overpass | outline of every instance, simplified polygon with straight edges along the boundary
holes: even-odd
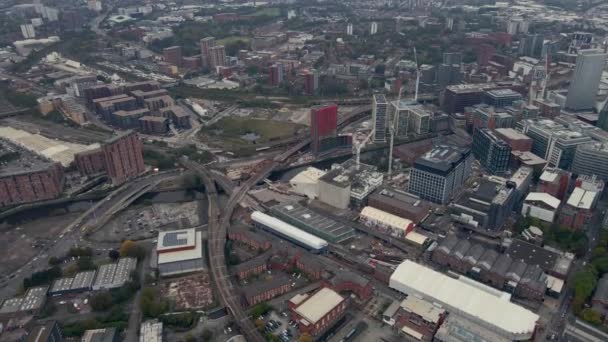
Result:
[[[240,301],[240,297],[230,279],[230,276],[226,264],[224,247],[226,242],[227,230],[232,214],[236,206],[248,189],[243,187],[237,189],[229,184],[224,184],[229,188],[232,193],[223,212],[220,210],[219,205],[216,186],[209,171],[203,166],[187,160],[182,160],[182,164],[191,170],[195,171],[202,177],[208,199],[208,215],[209,219],[208,224],[209,229],[208,244],[208,250],[211,273],[221,302],[233,316],[243,335],[245,335],[248,341],[257,342],[262,342],[264,339],[250,320],[249,316],[243,309]]]

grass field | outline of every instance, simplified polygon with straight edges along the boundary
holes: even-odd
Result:
[[[298,130],[306,126],[289,122],[249,118],[224,118],[212,126],[201,132],[201,134],[206,135],[212,143],[218,144],[227,149],[245,146],[254,146],[273,141],[285,139],[294,136]],[[255,133],[261,137],[254,144],[240,137],[248,133]],[[217,130],[222,130],[218,135],[213,133]]]
[[[278,8],[268,7],[270,8],[265,8],[258,10],[252,14],[255,16],[263,16],[276,17],[280,15],[280,11]]]
[[[241,36],[231,36],[224,38],[217,41],[217,44],[220,45],[226,45],[237,42],[238,41],[242,41],[248,44],[249,44],[251,39],[249,37]]]

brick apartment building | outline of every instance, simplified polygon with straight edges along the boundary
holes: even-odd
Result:
[[[233,268],[239,280],[244,280],[254,275],[262,274],[267,271],[268,267],[268,260],[271,255],[271,251],[267,251],[261,255],[255,257],[251,259],[237,265]]]
[[[270,241],[263,236],[256,233],[250,230],[246,227],[237,227],[239,226],[229,228],[228,233],[228,239],[230,240],[237,241],[246,245],[253,249],[258,250],[266,250],[270,249],[272,245]]]
[[[373,293],[373,287],[371,281],[351,271],[344,270],[338,272],[333,278],[323,281],[326,286],[338,292],[349,291],[355,294],[362,301],[369,299]]]
[[[318,261],[312,257],[306,255],[302,255],[295,260],[295,266],[306,275],[309,279],[314,280],[320,280],[324,270],[324,266]]]
[[[176,128],[180,128],[187,129],[191,128],[190,117],[188,113],[180,106],[171,106],[164,108],[160,109],[160,115],[172,121]]]
[[[138,119],[140,131],[146,134],[165,134],[169,129],[169,123],[167,118],[156,116],[144,116]]]
[[[421,341],[432,341],[433,337],[446,316],[446,311],[435,306],[431,303],[413,296],[409,296],[402,301],[394,317],[394,328],[398,331],[400,335],[414,337]]]
[[[143,161],[142,144],[138,137],[137,133],[130,131],[126,131],[119,135],[110,139],[103,143],[99,149],[76,154],[75,159],[78,170],[83,174],[88,175],[102,171],[106,171],[114,184],[121,184],[125,182],[129,179],[137,176],[145,171],[145,166]],[[103,169],[100,168],[103,164]]]
[[[284,294],[288,292],[291,288],[291,279],[285,275],[278,275],[270,280],[255,283],[243,288],[243,294],[246,301],[249,306],[252,306]]]
[[[64,180],[63,169],[59,163],[49,163],[38,168],[33,168],[29,170],[25,170],[8,173],[0,173],[0,207],[57,198],[63,191]]]

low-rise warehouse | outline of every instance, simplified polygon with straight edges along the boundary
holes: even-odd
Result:
[[[99,290],[118,288],[124,285],[129,279],[131,272],[136,269],[137,259],[133,258],[121,258],[117,263],[113,263],[100,266],[98,269],[95,281],[92,286],[92,290],[96,291]]]
[[[291,203],[289,204],[281,204],[274,206],[270,209],[271,213],[280,219],[322,239],[335,243],[341,243],[346,241],[354,236],[354,229],[343,224],[321,215],[297,203]]]
[[[362,210],[360,214],[360,220],[367,226],[386,234],[403,239],[407,234],[413,230],[414,224],[411,220],[400,217],[378,209],[366,205]]]
[[[95,271],[85,271],[77,273],[74,277],[71,277],[58,279],[54,281],[49,292],[50,295],[61,295],[71,293],[83,292],[91,290],[96,273]]]
[[[511,340],[527,340],[533,337],[539,319],[539,315],[510,302],[510,294],[498,291],[471,280],[455,279],[406,259],[395,271],[390,278],[389,286],[394,289],[410,296],[416,296],[435,303],[446,310],[450,314],[462,316],[492,331],[502,337]]]
[[[158,255],[158,268],[160,276],[165,276],[188,273],[205,269],[205,262],[203,254],[202,241],[202,232],[191,229],[162,232],[159,233],[156,250]]]
[[[13,318],[18,315],[29,315],[36,314],[42,308],[46,301],[46,298],[49,287],[47,286],[42,286],[38,287],[29,288],[24,296],[20,297],[16,297],[4,300],[0,306],[0,317]]]
[[[254,225],[267,230],[298,245],[316,253],[320,253],[326,249],[328,245],[327,241],[320,238],[305,231],[295,227],[274,217],[270,216],[258,211],[251,213],[251,217]]]

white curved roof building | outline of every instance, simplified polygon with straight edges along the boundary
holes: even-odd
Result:
[[[384,225],[405,231],[412,229],[414,225],[413,221],[378,209],[370,206],[366,206],[361,211],[360,215],[364,217],[378,222]]]
[[[298,242],[314,250],[320,250],[326,248],[329,244],[324,240],[306,232],[283,221],[258,211],[254,211],[251,215],[253,221],[285,237]]]
[[[407,260],[400,264],[391,276],[389,283],[390,287],[408,295],[416,296],[439,305],[452,315],[464,317],[508,340],[528,340],[533,336],[539,316],[529,310],[510,302],[510,294],[492,289],[484,285],[471,280],[464,281],[459,279],[455,279],[409,260]]]

